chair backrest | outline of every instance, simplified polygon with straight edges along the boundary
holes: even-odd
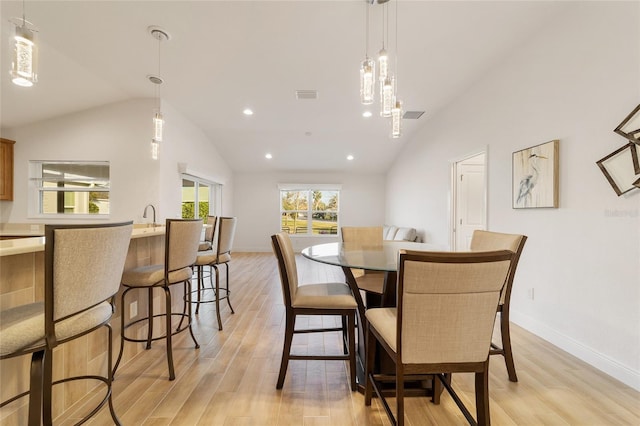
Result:
[[[207,219],[206,224],[209,225],[205,227],[205,232],[204,241],[208,242],[212,244],[213,244],[214,236],[216,228],[217,222],[217,216],[208,216]]]
[[[289,235],[285,231],[271,236],[273,250],[278,262],[279,271],[280,275],[283,295],[285,306],[292,307],[292,301],[297,291],[298,285],[298,281],[297,268],[295,258],[295,253]]]
[[[510,234],[479,230],[475,230],[470,244],[470,250],[475,251],[509,250],[516,253],[512,261],[509,276],[501,294],[500,302],[501,306],[509,300],[516,270],[527,236],[516,234]]]
[[[480,362],[486,361],[489,354],[494,321],[501,290],[508,274],[513,252],[504,250],[500,251],[475,253],[467,252],[422,252],[401,250],[399,258],[397,346],[399,361],[405,364]]]
[[[377,246],[382,245],[383,239],[383,229],[380,225],[376,227],[341,227],[341,234],[343,242],[348,243],[352,243],[365,246]]]
[[[231,260],[231,254],[237,221],[237,217],[219,217],[220,224],[219,222],[217,249],[217,263],[223,263]]]
[[[89,309],[113,297],[119,289],[132,231],[132,221],[123,223],[79,225],[45,225],[45,322],[48,336],[55,338],[55,328],[54,323]]]
[[[202,219],[166,219],[165,247],[165,274],[191,266],[196,262],[198,249],[203,225]]]

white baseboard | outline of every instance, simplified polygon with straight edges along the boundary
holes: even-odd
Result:
[[[600,353],[568,336],[563,334],[543,323],[529,316],[511,310],[510,315],[511,321],[554,345],[629,386],[640,392],[640,372],[632,369],[605,355]]]

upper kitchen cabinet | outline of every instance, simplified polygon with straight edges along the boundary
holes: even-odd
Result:
[[[13,200],[13,175],[14,153],[14,147],[15,141],[2,138],[0,138],[0,200]]]

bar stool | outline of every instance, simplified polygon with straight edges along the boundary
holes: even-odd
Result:
[[[45,287],[44,302],[37,302],[0,311],[0,359],[7,359],[32,353],[30,373],[30,389],[0,404],[1,407],[29,394],[29,425],[52,424],[52,385],[78,380],[97,380],[103,382],[108,389],[99,404],[79,423],[83,423],[95,414],[108,402],[111,416],[115,424],[121,425],[112,404],[112,329],[109,322],[115,308],[114,301],[120,285],[120,279],[126,258],[132,230],[132,222],[95,225],[45,225]],[[75,376],[53,381],[53,348],[90,333],[104,326],[108,329],[107,358],[107,372],[105,376],[89,375]]]
[[[235,313],[230,302],[229,277],[229,265],[237,220],[237,217],[219,217],[219,224],[217,244],[215,250],[198,254],[195,265],[197,273],[198,284],[197,297],[197,301],[191,302],[197,304],[196,311],[197,315],[200,303],[215,303],[217,319],[219,330],[223,330],[220,312],[220,300],[226,299],[232,314]],[[204,266],[210,266],[215,272],[215,288],[210,275],[210,284],[209,288],[205,288],[203,270]],[[224,264],[226,268],[226,284],[225,288],[220,288],[219,281],[219,271],[218,267]],[[201,298],[201,291],[211,291],[213,297],[208,299]],[[221,292],[225,293],[221,297]]]
[[[208,216],[207,219],[205,229],[205,234],[204,241],[199,242],[198,252],[201,252],[211,250],[213,246],[213,242],[217,220],[217,216]]]
[[[165,264],[138,267],[125,272],[122,276],[122,284],[125,288],[121,296],[121,307],[126,306],[125,297],[129,291],[136,289],[148,289],[148,312],[147,316],[125,324],[124,311],[121,315],[121,342],[119,354],[113,372],[114,376],[122,358],[125,341],[136,342],[146,342],[146,349],[151,349],[151,342],[162,339],[166,340],[166,350],[170,381],[175,379],[172,349],[172,336],[188,329],[197,349],[199,345],[193,333],[191,325],[191,309],[190,302],[192,269],[196,259],[203,224],[202,220],[176,219],[166,219],[165,249]],[[171,308],[172,302],[170,286],[180,283],[184,284],[185,303],[183,313],[173,313]],[[141,339],[125,336],[125,330],[133,325],[146,321],[148,326],[147,339]],[[163,289],[165,294],[165,313],[153,314],[153,291],[156,287]],[[165,318],[166,323],[164,335],[153,337],[153,320],[156,316]],[[172,331],[172,317],[180,317],[181,321],[175,331]],[[182,321],[186,319],[186,325],[182,328]]]

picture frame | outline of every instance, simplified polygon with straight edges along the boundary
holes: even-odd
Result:
[[[517,151],[512,154],[512,208],[516,209],[539,208],[557,208],[559,203],[559,139],[551,141]]]
[[[600,160],[596,162],[617,195],[619,196],[637,187],[640,182],[640,164],[638,159],[637,144],[630,142]]]
[[[614,131],[615,132],[624,137],[630,141],[636,144],[640,144],[640,103],[620,124]]]

